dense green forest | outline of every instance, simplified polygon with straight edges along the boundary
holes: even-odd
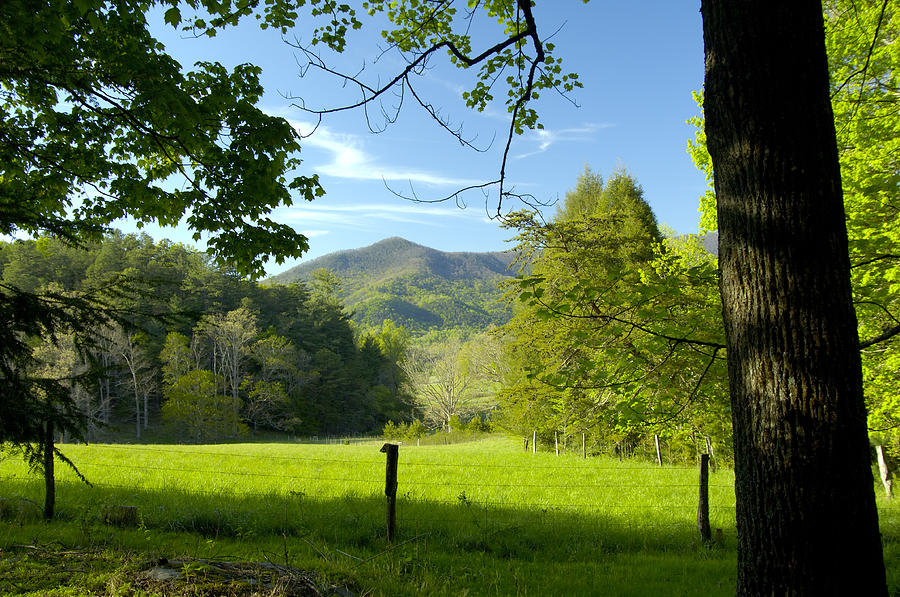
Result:
[[[208,255],[168,241],[155,242],[146,235],[138,236],[115,233],[83,248],[75,248],[51,236],[0,243],[0,280],[4,286],[25,291],[94,296],[115,313],[115,324],[74,334],[64,330],[54,337],[32,338],[39,375],[66,381],[89,423],[89,439],[100,433],[106,424],[129,422],[137,439],[150,426],[164,425],[182,441],[204,441],[234,437],[253,431],[272,430],[300,433],[341,433],[378,429],[388,420],[407,416],[401,401],[395,347],[392,358],[385,354],[393,328],[361,335],[349,320],[349,316],[327,286],[315,283],[261,286],[213,263]]]
[[[39,374],[66,381],[89,423],[88,438],[98,437],[110,425],[133,430],[134,438],[162,429],[182,441],[199,442],[236,438],[252,432],[345,433],[386,429],[387,435],[421,435],[425,430],[494,429],[527,436],[537,431],[543,443],[587,433],[594,449],[628,450],[648,436],[661,435],[671,451],[689,457],[709,437],[724,458],[731,451],[713,254],[704,249],[702,236],[686,237],[661,232],[636,180],[626,172],[616,172],[607,180],[587,169],[548,223],[525,211],[512,215],[507,223],[517,236],[510,254],[446,254],[397,239],[315,260],[308,268],[263,284],[251,282],[184,245],[114,232],[81,249],[49,236],[0,244],[0,281],[23,291],[105,295],[105,305],[116,310],[115,324],[52,338],[32,339]],[[369,310],[359,325],[350,319],[360,305],[409,301],[429,306],[437,322],[431,329],[414,322],[411,330]],[[706,345],[672,340],[687,330],[703,330]],[[455,317],[458,304],[468,312],[494,310],[483,320]]]

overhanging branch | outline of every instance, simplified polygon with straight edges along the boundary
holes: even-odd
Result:
[[[428,66],[429,60],[439,52],[446,51],[454,61],[465,67],[480,65],[496,57],[502,57],[490,74],[482,73],[482,81],[487,81],[508,66],[518,69],[517,82],[510,85],[512,92],[508,103],[510,119],[497,179],[477,185],[468,185],[436,199],[421,199],[413,188],[409,194],[390,189],[395,195],[411,201],[432,203],[453,200],[464,207],[460,194],[473,190],[484,190],[498,186],[498,198],[495,209],[488,208],[488,216],[501,219],[504,199],[516,198],[529,205],[545,205],[530,194],[519,193],[507,185],[509,157],[514,136],[535,125],[535,114],[526,111],[528,102],[534,99],[536,88],[552,87],[562,94],[551,74],[540,66],[547,61],[545,42],[538,34],[530,0],[516,0],[516,22],[510,24],[514,33],[476,54],[469,54],[457,38],[449,39],[436,38],[427,48],[415,50],[406,56],[407,64],[383,84],[369,84],[360,77],[365,67],[355,74],[348,74],[331,67],[317,54],[297,40],[284,42],[304,55],[307,61],[301,68],[301,77],[310,67],[336,78],[344,85],[356,86],[362,96],[358,100],[335,106],[319,108],[308,106],[301,96],[284,95],[292,105],[305,113],[315,115],[320,123],[323,116],[358,109],[367,110],[369,105],[383,99],[389,91],[398,90],[396,112],[381,111],[387,125],[397,119],[407,87],[416,102],[440,128],[454,137],[461,145],[480,152],[488,152],[494,140],[485,148],[476,146],[474,137],[465,137],[461,126],[454,126],[413,86],[412,75],[423,75]],[[439,20],[438,14],[449,7],[451,2],[441,0],[431,5],[423,16],[409,25],[405,40],[425,35],[429,23]],[[386,51],[402,48],[402,40],[393,42]],[[468,12],[469,26],[477,7],[476,3]],[[380,132],[384,129],[369,122],[371,132]],[[526,46],[532,47],[528,55],[523,51]],[[511,48],[518,50],[518,56],[510,53]],[[480,105],[481,98],[469,103]]]

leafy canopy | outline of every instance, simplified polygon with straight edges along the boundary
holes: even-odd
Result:
[[[854,302],[857,315],[870,431],[874,441],[887,444],[894,453],[900,454],[900,415],[896,395],[900,361],[900,231],[896,225],[900,192],[900,90],[900,47],[896,42],[900,29],[900,13],[894,3],[877,0],[830,0],[824,3],[825,36],[831,80],[831,97],[840,158],[842,186],[849,244]],[[713,170],[706,143],[702,113],[689,121],[697,128],[688,150],[698,168],[706,174],[710,186],[701,199],[701,230],[717,230],[715,196],[712,190]],[[701,106],[704,97],[700,92],[694,97]]]
[[[182,8],[204,10],[212,17],[208,22],[194,18],[187,25],[192,31],[211,35],[254,10],[255,3],[234,5],[210,0],[192,2],[115,0],[43,1],[7,0],[0,9],[0,232],[50,232],[74,242],[97,238],[115,220],[129,215],[139,224],[175,225],[185,216],[196,240],[207,234],[209,247],[243,274],[258,275],[266,258],[299,257],[308,247],[306,238],[287,226],[272,221],[267,215],[275,206],[291,204],[294,194],[309,200],[324,193],[316,177],[288,174],[299,166],[299,136],[285,120],[265,114],[257,105],[263,91],[258,67],[245,63],[230,71],[216,62],[199,62],[186,71],[149,32],[147,14],[152,8],[170,6],[164,19],[177,26]],[[298,2],[271,3],[258,15],[265,26],[291,26]]]
[[[595,430],[607,437],[678,425],[719,437],[728,436],[721,422],[724,400],[721,326],[711,257],[701,248],[698,238],[664,238],[636,180],[624,171],[615,172],[607,182],[588,168],[551,222],[541,222],[531,213],[517,213],[519,252],[527,258],[522,274],[511,290],[519,302],[515,316],[504,332],[509,338],[508,357],[524,374],[509,382],[503,393],[508,425],[523,430]]]
[[[900,455],[900,410],[896,389],[900,376],[900,250],[900,231],[896,224],[900,206],[900,105],[900,49],[896,41],[900,32],[900,12],[894,2],[833,0],[825,3],[827,31],[826,40],[831,74],[832,101],[840,154],[842,186],[850,247],[852,282],[862,348],[864,385],[869,413],[869,427],[875,442],[886,444],[895,455]]]

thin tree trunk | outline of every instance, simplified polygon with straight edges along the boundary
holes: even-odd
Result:
[[[109,356],[106,354],[101,354],[100,357],[103,376],[99,379],[97,384],[98,394],[99,418],[104,423],[109,423],[109,379],[106,375],[109,369]]]
[[[214,396],[217,392],[217,386],[216,388],[217,380],[217,373],[218,375],[217,366],[217,344],[213,341],[212,360],[212,369],[214,382],[213,391]]]
[[[240,373],[239,348],[234,348],[232,358],[232,389],[233,418],[234,424],[233,430],[234,436],[238,434],[240,418],[240,412],[239,385]]]
[[[106,387],[104,411],[104,422],[108,424],[110,421],[111,416],[112,404],[113,399],[111,390],[112,384],[112,380],[108,377],[106,377],[104,382]]]
[[[875,447],[881,480],[885,490],[886,497],[892,498],[892,472],[885,456],[883,445],[878,445]]]
[[[100,383],[100,388],[102,404],[101,406],[102,410],[102,421],[108,425],[110,419],[111,401],[110,380],[108,377],[104,377]],[[108,367],[108,363],[104,366]]]
[[[133,362],[126,359],[131,371],[132,375],[134,393],[135,403],[135,413],[136,417],[135,421],[136,427],[136,439],[140,439],[141,435],[141,405],[138,384]]]
[[[43,459],[43,468],[45,483],[45,493],[44,516],[45,520],[52,520],[55,512],[55,481],[54,458],[55,445],[54,442],[54,425],[52,421],[47,421],[45,425],[45,431]]]
[[[848,251],[833,117],[830,104],[821,2],[809,0],[779,1],[703,0],[702,7],[706,59],[705,110],[708,147],[713,160],[718,207],[720,280],[726,336],[734,434],[738,538],[738,595],[887,595],[886,584],[869,458],[856,321],[851,300]]]

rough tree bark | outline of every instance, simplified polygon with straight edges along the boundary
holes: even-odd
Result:
[[[869,455],[855,315],[851,300],[850,271],[833,116],[830,104],[821,2],[810,0],[703,0],[702,7],[706,61],[705,108],[708,148],[713,159],[718,207],[720,280],[727,344],[734,430],[738,535],[738,595],[887,595]]]

